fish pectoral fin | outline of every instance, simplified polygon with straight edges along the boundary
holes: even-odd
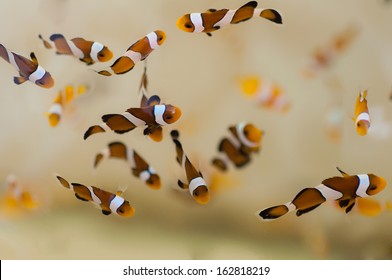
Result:
[[[296,214],[297,216],[301,216],[301,215],[309,212],[320,206],[322,203],[315,205],[311,207],[305,209],[297,210]]]
[[[351,176],[345,172],[338,167],[335,168],[341,173],[343,177],[346,177]]]
[[[38,61],[36,57],[34,52],[31,52],[30,54],[30,58],[31,58],[34,64],[38,65]]]
[[[132,168],[131,171],[134,176],[138,177],[139,175],[139,173],[137,169],[136,168]]]
[[[209,32],[206,32],[206,34],[210,37],[213,35]]]
[[[24,77],[20,76],[19,77],[15,76],[14,79],[14,83],[18,85],[19,85],[27,81],[28,80]]]
[[[105,215],[109,215],[113,212],[106,210],[102,210],[102,214]]]
[[[153,127],[152,126],[148,126],[144,129],[143,134],[144,135],[150,135],[152,133]]]
[[[185,190],[188,189],[189,186],[181,181],[182,180],[178,180],[177,183],[180,188]]]
[[[87,199],[83,198],[76,193],[75,192],[75,197],[80,200],[83,201],[89,201]]]

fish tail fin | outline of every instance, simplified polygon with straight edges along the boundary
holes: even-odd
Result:
[[[60,176],[56,174],[55,175],[57,179],[60,183],[60,184],[66,188],[71,189],[70,184],[69,182]]]
[[[259,14],[260,17],[264,18],[273,22],[277,24],[282,24],[282,18],[281,14],[277,11],[273,9],[262,9]]]
[[[276,219],[296,209],[294,208],[296,207],[290,207],[294,205],[290,203],[288,203],[280,205],[276,206],[275,206],[261,210],[258,214],[259,217],[264,221],[266,221]]]
[[[87,131],[84,134],[84,140],[85,140],[90,136],[97,133],[101,133],[106,131],[105,127],[102,125],[96,125],[89,127]]]
[[[40,35],[39,33],[38,38],[41,39],[45,47],[45,48],[50,49],[54,48],[53,47],[51,43],[43,38],[41,34]]]
[[[361,91],[359,95],[360,97],[360,102],[362,102],[366,99],[367,95],[367,90],[362,90],[364,91]]]

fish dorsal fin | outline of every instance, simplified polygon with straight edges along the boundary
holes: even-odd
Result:
[[[35,52],[31,52],[30,54],[30,58],[31,58],[33,63],[37,65],[38,65],[38,61],[34,53]]]
[[[159,105],[161,101],[160,97],[157,95],[152,95],[147,101],[147,106],[152,106]]]
[[[239,9],[250,6],[251,7],[256,8],[258,4],[257,1],[251,1],[247,3],[240,7]]]
[[[341,173],[343,177],[349,177],[350,175],[343,171],[338,167],[335,168]]]

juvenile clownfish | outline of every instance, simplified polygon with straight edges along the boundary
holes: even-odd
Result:
[[[334,177],[326,179],[319,186],[312,188],[306,188],[299,192],[293,200],[285,204],[275,206],[262,210],[258,214],[262,220],[270,220],[278,218],[287,213],[295,210],[297,216],[300,216],[315,209],[323,203],[327,201],[337,201],[340,207],[347,213],[351,211],[356,202],[356,198],[360,197],[363,198],[377,194],[386,188],[386,181],[384,178],[371,174],[349,175],[337,167],[338,170],[344,177]]]
[[[89,201],[96,204],[101,207],[103,215],[110,215],[112,212],[120,216],[125,217],[131,217],[134,215],[135,211],[128,201],[121,197],[122,192],[118,191],[116,194],[106,191],[93,186],[85,186],[81,184],[77,183],[70,183],[60,176],[56,176],[56,177],[63,187],[73,190],[77,199],[84,201]]]
[[[200,204],[208,204],[210,197],[209,190],[205,181],[200,171],[197,170],[192,164],[188,158],[185,154],[183,150],[182,145],[179,140],[179,132],[176,130],[171,130],[171,136],[173,141],[176,147],[176,159],[179,164],[182,168],[186,176],[187,180],[187,184],[183,183],[182,181],[178,180],[178,186],[182,189],[188,189],[193,198]]]
[[[106,130],[111,130],[118,134],[122,134],[130,131],[137,127],[143,126],[147,126],[144,130],[144,135],[149,135],[162,126],[174,123],[181,117],[181,111],[179,108],[172,105],[161,104],[159,105],[151,105],[140,108],[131,108],[122,114],[109,114],[102,116],[103,124],[91,126],[84,134],[84,139],[87,139],[90,135],[108,131]],[[155,95],[149,98],[149,104],[160,98]],[[154,141],[160,141],[161,138],[156,139],[152,137]]]
[[[271,9],[256,9],[258,3],[255,1],[251,1],[236,10],[222,9],[218,10],[214,9],[210,9],[203,13],[195,13],[187,14],[179,18],[176,23],[177,27],[183,31],[197,33],[203,32],[210,36],[211,36],[211,32],[215,31],[230,24],[236,24],[248,20],[254,16],[259,16],[278,24],[282,24],[282,18],[278,11]]]
[[[349,26],[348,28],[334,38],[330,44],[316,50],[311,58],[311,60],[304,70],[304,75],[310,78],[314,77],[318,72],[330,66],[340,53],[344,52],[347,48],[357,36],[358,32],[358,28],[354,26]]]
[[[157,30],[148,34],[143,38],[139,40],[130,46],[125,53],[121,56],[110,66],[111,70],[103,70],[96,73],[106,76],[110,76],[113,74],[117,75],[126,73],[133,69],[136,63],[143,60],[147,58],[150,53],[164,43],[166,36],[165,32]]]
[[[75,90],[73,86],[69,85],[67,87],[66,85],[64,92],[60,91],[54,100],[47,113],[45,114],[47,115],[50,126],[53,127],[57,126],[60,121],[63,114],[64,108],[67,104],[73,101],[76,96],[75,95]],[[84,85],[79,85],[76,91],[77,96],[83,95],[86,91],[87,91],[88,87]]]
[[[57,54],[73,55],[83,62],[87,65],[91,65],[97,62],[104,62],[108,61],[113,58],[113,54],[108,48],[108,47],[98,42],[88,41],[82,38],[74,38],[70,40],[66,39],[62,34],[52,34],[49,39],[53,42],[46,41],[40,34],[39,37],[43,42],[44,46],[48,49],[55,48]]]
[[[10,207],[12,208],[16,207],[20,207],[28,209],[34,209],[38,206],[38,202],[35,196],[30,192],[23,188],[14,175],[9,175],[7,178],[7,185],[8,185],[6,194],[5,199],[5,204]]]
[[[229,162],[231,162],[238,168],[242,167],[248,164],[251,161],[250,154],[254,152],[259,152],[261,144],[262,139],[264,132],[252,124],[250,123],[241,122],[235,125],[229,127],[229,136],[222,139],[219,144],[218,149],[222,154],[222,157],[218,157],[213,159],[212,164],[216,167],[222,171],[226,171],[228,167]]]
[[[355,118],[352,119],[354,120],[356,127],[357,133],[362,136],[366,135],[370,126],[370,117],[366,99],[367,95],[367,90],[359,92],[359,95],[356,100],[355,109]]]
[[[94,166],[96,168],[101,161],[108,158],[115,158],[124,160],[128,162],[131,167],[132,173],[135,177],[139,178],[146,183],[146,185],[153,189],[160,189],[161,185],[160,178],[155,169],[150,166],[136,151],[132,149],[128,149],[124,143],[120,142],[110,142],[106,148],[96,155]]]
[[[279,112],[287,112],[292,104],[284,93],[280,86],[275,83],[266,82],[256,77],[249,77],[241,80],[241,84],[242,90],[245,95],[252,97],[262,106],[271,109],[275,110]]]
[[[33,52],[30,53],[31,60],[28,59],[7,49],[0,43],[0,56],[9,63],[14,66],[19,73],[20,77],[14,76],[14,83],[18,85],[23,83],[28,80],[43,88],[50,88],[54,86],[54,81],[52,77],[49,72],[44,69],[38,64],[38,60]]]

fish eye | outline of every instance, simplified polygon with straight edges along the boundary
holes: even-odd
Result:
[[[187,28],[192,28],[192,26],[189,22],[185,23],[184,27],[185,26]]]
[[[158,41],[160,41],[164,38],[161,36],[160,36],[158,37]]]
[[[39,80],[36,82],[40,85],[44,85],[43,81]]]
[[[118,211],[120,213],[124,213],[124,210],[120,208]]]
[[[166,116],[166,119],[170,120],[171,119],[174,117],[170,114]]]
[[[98,55],[100,57],[104,57],[105,55],[104,54],[100,52]]]
[[[372,191],[377,189],[377,186],[373,185],[371,185],[369,189],[370,190]]]

